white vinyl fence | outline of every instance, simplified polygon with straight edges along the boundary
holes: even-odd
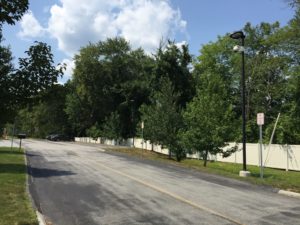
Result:
[[[271,145],[264,145],[263,150],[263,161],[265,167],[277,168],[281,169],[290,170],[300,171],[300,145],[281,145],[273,144]],[[145,149],[168,155],[169,154],[169,150],[158,145],[151,144],[150,141],[143,141],[142,139],[138,138],[123,140],[115,141],[117,140],[110,140],[103,138],[98,138],[97,140],[87,137],[76,137],[74,141],[78,142],[93,143],[109,145],[114,145],[127,146]],[[248,165],[255,165],[259,166],[259,144],[247,143],[246,146],[246,156]],[[224,159],[220,154],[214,155],[210,155],[208,159],[212,160],[224,162],[239,163],[241,164],[243,158],[241,149],[243,144],[239,144],[239,150],[228,157]],[[187,154],[187,158],[200,158],[199,154]],[[229,147],[228,145],[227,148],[235,145],[235,143],[229,143]]]

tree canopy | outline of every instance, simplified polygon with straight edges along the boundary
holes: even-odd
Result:
[[[0,0],[0,26],[1,28],[1,24],[5,23],[5,22],[11,25],[14,25],[16,21],[20,20],[25,12],[28,10],[29,4],[28,0]]]
[[[18,65],[14,68],[12,61],[13,57],[9,47],[3,45],[2,33],[0,28],[0,124],[13,121],[16,115],[20,128],[35,136],[42,137],[49,133],[56,132],[81,136],[89,135],[95,139],[99,136],[119,140],[139,135],[138,124],[144,122],[144,137],[154,143],[160,144],[170,149],[170,156],[175,156],[177,160],[181,160],[187,152],[199,152],[206,162],[209,154],[221,153],[225,157],[237,149],[224,152],[223,148],[230,141],[241,142],[241,107],[241,56],[232,51],[233,46],[240,43],[225,34],[214,41],[202,46],[197,57],[192,57],[187,44],[179,46],[173,40],[160,45],[155,53],[147,54],[140,48],[134,50],[124,38],[116,37],[83,46],[75,56],[75,67],[72,79],[63,85],[57,84],[58,78],[63,75],[64,65],[55,65],[50,45],[36,41],[26,52],[27,56],[18,60]],[[295,15],[286,26],[280,26],[279,22],[254,24],[247,23],[242,30],[245,34],[246,102],[247,142],[258,142],[256,118],[257,113],[265,113],[264,137],[266,143],[271,135],[277,115],[281,114],[273,142],[280,144],[300,144],[300,9],[299,0],[286,0],[295,9]],[[28,1],[0,1],[0,27],[4,23],[13,24],[21,18],[28,8]]]

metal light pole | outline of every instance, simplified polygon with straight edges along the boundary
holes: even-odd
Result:
[[[251,173],[247,171],[246,162],[246,124],[245,105],[245,70],[244,43],[245,36],[243,32],[244,31],[238,31],[233,33],[229,36],[233,39],[241,39],[241,46],[236,46],[234,47],[234,51],[241,52],[242,60],[242,70],[241,85],[242,109],[242,133],[243,139],[242,137],[243,147],[243,171],[240,172],[240,176],[247,176]]]

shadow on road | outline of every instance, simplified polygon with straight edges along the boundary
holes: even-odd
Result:
[[[28,174],[33,177],[36,178],[50,177],[57,176],[64,176],[75,175],[75,173],[68,171],[53,169],[43,168],[39,168],[28,166]]]

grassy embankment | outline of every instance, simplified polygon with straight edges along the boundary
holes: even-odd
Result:
[[[260,177],[260,168],[256,166],[252,166],[248,165],[247,168],[251,173],[250,177],[242,178],[244,177],[239,177],[239,172],[242,168],[241,164],[218,162],[208,162],[207,167],[203,167],[203,161],[195,159],[186,159],[180,162],[168,159],[168,156],[146,150],[139,149],[135,148],[122,148],[114,147],[116,148],[108,147],[107,150],[119,152],[129,154],[136,157],[141,157],[146,159],[163,161],[165,163],[171,163],[176,165],[201,171],[203,172],[215,174],[232,178],[241,180],[260,185],[265,185],[270,186],[281,189],[292,191],[300,193],[300,172],[292,171],[288,171],[277,169],[268,168],[264,168],[264,177],[262,180]]]
[[[24,157],[24,153],[17,148],[13,148],[12,152],[9,147],[0,147],[0,225],[36,225],[38,224],[35,213],[32,207],[26,188],[26,169]]]

